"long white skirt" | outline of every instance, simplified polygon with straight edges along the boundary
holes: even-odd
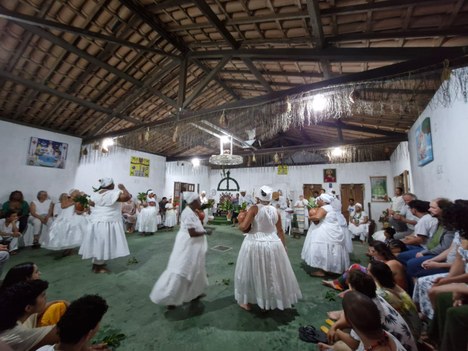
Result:
[[[107,260],[127,256],[130,254],[124,230],[122,220],[110,222],[90,222],[85,233],[79,252],[83,259],[94,258],[98,260]]]
[[[152,233],[157,231],[158,219],[158,215],[155,206],[149,206],[142,209],[137,218],[136,229],[139,232],[145,232]],[[159,219],[160,221],[160,216]]]
[[[258,233],[254,234],[247,234],[240,249],[237,261],[235,273],[235,299],[240,304],[256,304],[263,309],[268,310],[277,308],[281,310],[292,307],[302,296],[299,286],[288,257],[286,251],[276,233]]]
[[[319,225],[310,227],[306,237],[301,255],[302,259],[310,266],[314,268],[318,268],[328,272],[340,274],[344,272],[350,264],[348,249],[346,248],[344,234],[340,226],[333,226],[326,223],[323,223]]]
[[[174,210],[167,210],[166,212],[166,216],[164,225],[167,227],[172,227],[176,225],[177,223],[177,221],[176,214]]]
[[[82,244],[83,238],[87,230],[88,221],[85,215],[74,215],[70,218],[63,217],[56,220],[51,226],[48,234],[44,237],[41,245],[43,248],[51,250],[58,250],[69,249],[78,247]]]

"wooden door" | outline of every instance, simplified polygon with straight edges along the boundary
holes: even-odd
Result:
[[[303,187],[303,192],[304,198],[308,200],[309,199],[312,197],[314,192],[317,191],[320,195],[320,191],[322,188],[322,184],[304,184]],[[297,198],[298,199],[293,199],[293,203],[294,203],[299,199]]]
[[[364,200],[364,184],[341,184],[341,193],[342,213],[349,222],[349,214],[348,210],[349,202],[349,198],[353,198],[355,203],[360,202],[363,206],[363,210],[365,210],[365,206],[363,202]]]

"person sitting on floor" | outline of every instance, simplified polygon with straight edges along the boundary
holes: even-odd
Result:
[[[101,350],[100,351],[110,350],[106,344],[89,345],[90,341],[99,330],[101,320],[108,309],[108,305],[104,299],[97,295],[85,295],[71,303],[67,311],[57,324],[57,331],[60,341],[55,345],[47,345],[40,348],[36,351],[52,351],[56,350],[67,351]]]
[[[43,312],[46,306],[46,291],[48,287],[48,282],[39,279],[29,281],[21,282],[7,288],[0,293],[0,311],[2,311],[0,318],[0,340],[16,351],[23,351],[34,350],[41,346],[58,342],[58,337],[55,326],[49,326],[39,327],[37,323],[39,314]]]
[[[351,290],[360,292],[372,299],[380,313],[380,322],[385,330],[392,334],[394,337],[398,338],[407,351],[418,351],[415,340],[408,325],[400,314],[381,297],[376,294],[376,284],[371,276],[358,270],[352,270],[349,275],[349,285]],[[343,331],[344,328],[350,328],[351,326],[347,321],[342,311],[336,312],[338,319],[331,327],[328,333],[329,344],[332,344],[337,341],[342,340],[354,351],[359,347],[360,341],[358,335],[351,335]]]
[[[381,322],[381,316],[379,310],[371,298],[357,291],[351,291],[344,296],[342,304],[344,317],[346,321],[352,329],[350,337],[354,340],[360,340],[356,350],[361,351],[368,351],[373,350],[378,351],[382,350],[389,351],[407,351],[397,338],[382,327]],[[343,342],[339,342],[334,345],[330,345],[318,343],[320,350],[338,350],[351,349],[346,345],[338,345]]]
[[[4,216],[8,211],[15,211],[18,215],[18,228],[21,233],[25,233],[27,226],[30,209],[29,211],[29,205],[24,199],[23,192],[16,190],[11,193],[7,202],[3,203],[2,208],[2,212]]]
[[[369,228],[369,219],[367,213],[363,211],[361,203],[355,203],[355,210],[353,215],[348,226],[349,230],[354,237],[358,237],[364,244],[368,236]]]
[[[35,280],[40,279],[41,273],[37,265],[32,262],[24,262],[14,266],[8,271],[0,288],[0,292],[20,282]],[[48,303],[43,313],[39,314],[37,325],[42,326],[55,325],[65,312],[69,303],[63,300],[56,300]]]

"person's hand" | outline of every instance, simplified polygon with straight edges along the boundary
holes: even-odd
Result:
[[[435,279],[433,283],[433,286],[438,286],[447,284],[447,282],[445,278],[443,277],[439,277]]]
[[[9,246],[5,245],[0,244],[0,251],[8,251],[8,247]]]
[[[466,299],[466,295],[462,294],[459,292],[453,292],[452,296],[453,304],[454,307],[458,307],[464,305],[465,299]]]
[[[212,229],[208,228],[205,229],[205,234],[207,235],[211,235],[213,231]]]
[[[16,238],[21,236],[21,233],[17,232],[13,233],[10,235]]]
[[[122,184],[118,184],[118,189],[123,190],[125,190],[125,186]]]
[[[417,258],[425,256],[422,254],[424,253],[419,252],[417,253],[416,253],[415,257]]]
[[[431,269],[438,268],[440,263],[435,261],[429,260],[422,262],[421,266],[425,269]]]
[[[402,216],[398,214],[394,214],[393,217],[396,221],[397,220],[401,221],[402,220]]]

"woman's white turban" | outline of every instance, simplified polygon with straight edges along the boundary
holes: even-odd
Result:
[[[191,204],[194,201],[198,199],[199,199],[199,197],[198,193],[192,192],[184,192],[184,198],[187,203],[187,204]]]

